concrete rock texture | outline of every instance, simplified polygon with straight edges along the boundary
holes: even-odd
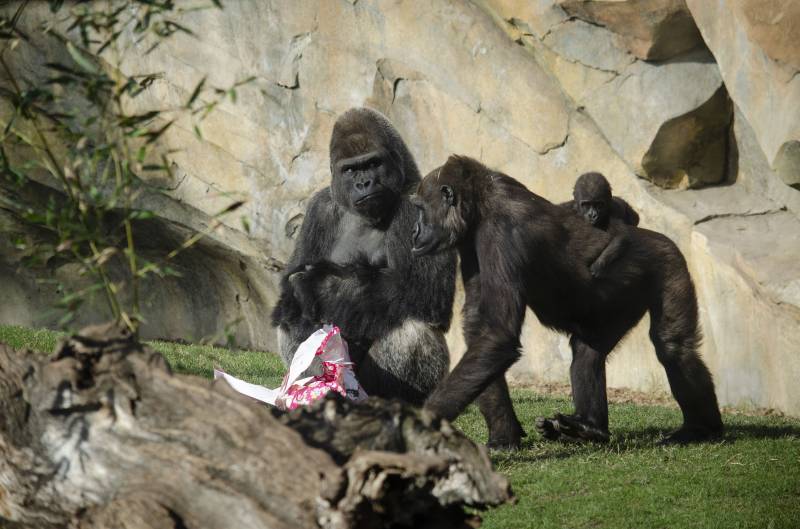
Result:
[[[205,143],[193,142],[191,126],[179,123],[166,134],[165,145],[184,149],[175,156],[176,178],[156,209],[166,230],[198,230],[235,195],[249,200],[243,210],[251,228],[249,236],[235,217],[184,262],[185,284],[149,288],[154,316],[144,335],[194,339],[215,334],[230,320],[240,345],[274,350],[268,315],[276,296],[279,263],[287,260],[309,196],[329,182],[327,142],[336,115],[353,106],[369,105],[385,113],[401,131],[424,174],[454,152],[470,155],[513,176],[551,201],[567,200],[577,175],[590,170],[604,172],[615,190],[641,212],[641,226],[670,235],[686,254],[699,294],[705,338],[702,351],[715,376],[721,404],[775,409],[800,416],[800,394],[793,385],[800,377],[800,199],[800,167],[800,81],[796,43],[800,14],[794,3],[722,0],[515,1],[507,0],[454,1],[306,0],[298,2],[230,2],[223,11],[197,11],[181,23],[203,31],[200,39],[179,36],[148,55],[133,53],[123,67],[127,72],[164,71],[165,75],[150,87],[141,105],[181,103],[205,74],[212,86],[224,86],[253,74],[257,82],[240,90],[237,104],[226,103],[204,124]],[[544,330],[530,313],[523,331],[524,355],[509,375],[514,380],[567,381],[570,356],[566,338]],[[620,346],[608,365],[609,385],[653,392],[669,390],[648,338],[646,320]],[[0,262],[0,286],[11,295],[0,307],[0,321],[32,324],[48,301],[18,269],[12,249],[4,247]],[[463,353],[458,295],[450,338],[453,362]],[[169,242],[153,238],[153,251]]]
[[[762,1],[758,0],[688,0],[687,4],[709,48],[714,55],[729,92],[756,133],[759,144],[773,168],[784,182],[800,189],[800,108],[796,105],[800,97],[800,4],[791,0]]]
[[[656,61],[668,59],[702,45],[702,38],[684,0],[560,0],[559,4],[568,15],[602,26],[621,36],[626,48],[635,56],[641,59]]]

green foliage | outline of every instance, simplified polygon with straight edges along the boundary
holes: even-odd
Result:
[[[211,88],[203,77],[183,105],[142,109],[141,96],[163,73],[125,75],[122,61],[146,48],[145,55],[176,35],[194,36],[193,31],[179,22],[187,12],[208,8],[221,8],[219,1],[204,5],[168,0],[111,0],[104,2],[50,3],[51,16],[33,34],[20,30],[20,18],[30,2],[21,2],[15,13],[0,15],[0,76],[8,80],[0,84],[0,103],[11,110],[2,114],[0,142],[0,205],[42,236],[11,234],[15,248],[26,255],[25,266],[40,266],[55,259],[78,264],[78,275],[90,279],[89,285],[71,290],[65,285],[58,286],[63,293],[57,307],[62,313],[61,324],[67,327],[87,300],[96,294],[104,293],[110,315],[135,330],[145,316],[140,312],[139,285],[149,274],[164,277],[174,273],[168,261],[197,242],[204,234],[196,234],[165,257],[150,261],[137,252],[134,234],[137,225],[155,217],[153,212],[136,206],[143,190],[159,191],[147,182],[159,175],[172,178],[171,152],[159,147],[159,139],[180,119],[189,120],[198,137],[202,138],[200,124],[224,100],[236,101],[236,89],[253,79],[246,79],[225,88]],[[29,56],[41,56],[43,47],[48,58],[57,56],[29,75],[22,66]],[[213,220],[206,233],[219,226],[219,218],[241,207],[240,201],[222,210]],[[123,277],[112,277],[111,266],[125,270]]]

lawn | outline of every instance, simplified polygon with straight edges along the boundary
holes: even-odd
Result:
[[[683,447],[663,447],[656,445],[661,433],[680,425],[680,413],[676,408],[627,404],[610,404],[612,441],[606,446],[551,443],[541,441],[531,427],[536,416],[571,408],[566,398],[538,394],[524,388],[512,391],[516,408],[529,433],[520,452],[491,454],[497,469],[509,477],[519,503],[484,513],[484,528],[707,528],[800,528],[800,420],[774,416],[724,415],[727,433],[721,442]],[[243,379],[275,388],[280,383],[284,367],[276,356],[260,352],[234,351],[213,347],[154,342],[150,345],[165,355],[175,370],[210,378],[215,365]],[[0,326],[0,342],[51,352],[57,337],[53,332]],[[477,408],[471,407],[455,424],[477,442],[486,442],[486,431]]]

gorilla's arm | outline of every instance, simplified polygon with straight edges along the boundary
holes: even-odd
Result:
[[[609,224],[608,232],[611,236],[609,243],[590,266],[590,272],[593,277],[598,278],[604,275],[609,265],[615,261],[626,251],[630,244],[629,228],[627,224],[616,218],[611,218]]]
[[[639,222],[639,215],[624,199],[617,197],[612,197],[611,208],[611,216],[619,219],[627,225],[638,226]]]
[[[635,210],[624,200],[618,197],[613,197],[611,203],[611,208],[608,231],[611,236],[609,243],[597,258],[590,266],[590,271],[593,277],[597,278],[604,275],[609,265],[618,259],[625,251],[628,247],[630,243],[627,226],[637,226],[639,222],[639,216]]]
[[[508,247],[507,231],[497,227],[489,227],[476,237],[475,255],[470,260],[462,255],[462,274],[464,281],[466,297],[464,307],[464,331],[467,349],[464,355],[454,369],[427,400],[425,406],[448,420],[453,420],[476,398],[492,384],[502,379],[506,370],[519,359],[521,346],[519,336],[524,319],[526,303],[523,295],[524,287],[513,263],[526,248]]]
[[[375,340],[411,317],[446,331],[450,323],[455,285],[455,255],[453,251],[417,258],[412,257],[411,252],[413,222],[417,218],[412,205],[405,199],[398,208],[394,221],[386,233],[388,267],[376,267],[361,259],[342,266],[325,261],[317,263],[297,282],[305,284],[303,290],[312,289],[316,312],[313,316],[321,322],[332,322],[340,326],[344,335],[351,340]]]
[[[337,222],[329,187],[320,191],[313,196],[306,211],[301,229],[292,255],[280,283],[280,297],[272,313],[272,319],[273,325],[286,327],[301,322],[304,318],[304,305],[299,301],[304,296],[298,296],[292,283],[288,280],[294,273],[311,264],[319,261],[328,254],[332,245],[336,231]]]
[[[576,213],[577,212],[575,204],[575,200],[572,200],[558,204],[559,207],[566,209],[574,213]]]

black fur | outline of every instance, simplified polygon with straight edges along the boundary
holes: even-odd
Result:
[[[519,446],[522,429],[513,410],[503,374],[520,356],[519,336],[527,305],[544,325],[570,335],[573,354],[571,377],[575,415],[540,419],[540,430],[550,438],[562,436],[601,441],[608,439],[608,418],[605,377],[605,357],[648,310],[651,318],[650,334],[658,358],[666,370],[671,389],[683,412],[684,425],[669,438],[678,441],[702,440],[721,433],[722,424],[711,375],[697,352],[700,337],[697,303],[694,288],[682,253],[667,237],[651,231],[629,226],[630,245],[603,280],[593,280],[585,263],[591,263],[609,242],[609,235],[588,225],[570,211],[532,193],[511,177],[494,172],[469,157],[451,157],[445,165],[424,177],[414,201],[421,213],[414,234],[415,255],[424,256],[456,246],[460,253],[465,292],[464,327],[467,350],[459,364],[429,398],[424,406],[448,419],[454,419],[476,398],[488,425],[490,446]]]
[[[443,335],[450,323],[455,282],[455,252],[447,252],[422,259],[411,258],[411,236],[417,210],[409,203],[409,194],[419,183],[420,173],[404,142],[386,118],[372,110],[357,107],[343,114],[335,123],[330,146],[332,185],[317,193],[310,202],[297,243],[281,285],[281,296],[273,312],[273,322],[282,332],[281,353],[286,363],[290,362],[297,345],[324,322],[332,322],[340,327],[356,366],[356,375],[368,394],[402,399],[419,405],[447,373],[450,361]]]
[[[598,278],[605,274],[606,269],[624,252],[630,242],[626,225],[637,226],[639,222],[639,216],[633,208],[621,198],[612,196],[610,184],[602,174],[595,172],[582,174],[577,180],[573,192],[573,200],[562,204],[583,218],[591,225],[607,232],[611,235],[611,240],[605,248],[589,268],[593,277]]]

